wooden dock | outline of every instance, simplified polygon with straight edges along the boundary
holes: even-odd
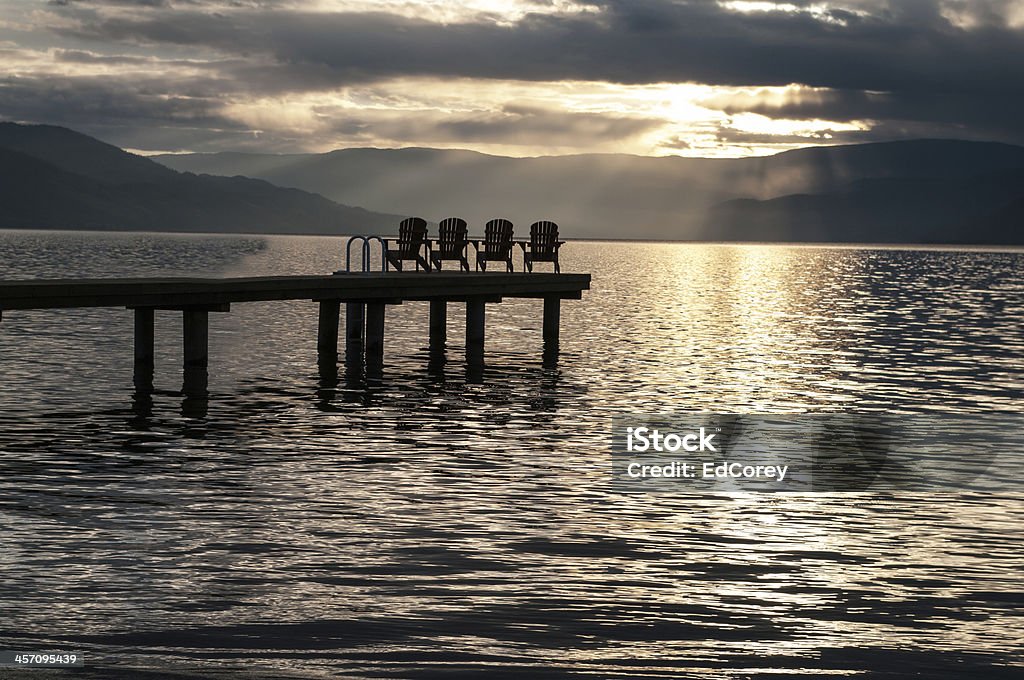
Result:
[[[430,301],[429,336],[431,350],[443,349],[446,341],[447,303],[454,302],[466,304],[466,359],[470,365],[483,365],[486,305],[501,302],[503,298],[538,298],[543,300],[543,337],[547,354],[558,347],[561,299],[579,299],[590,286],[590,274],[519,273],[434,271],[353,273],[313,276],[288,276],[210,279],[204,278],[87,279],[0,281],[0,320],[5,311],[94,307],[123,307],[134,311],[134,377],[137,390],[152,389],[154,364],[154,312],[167,309],[182,312],[184,393],[205,396],[208,384],[208,321],[210,312],[229,312],[231,304],[281,300],[309,300],[319,303],[318,362],[322,372],[336,371],[339,355],[339,332],[342,303],[346,304],[346,365],[364,366],[368,375],[380,374],[383,364],[386,308],[407,301]]]

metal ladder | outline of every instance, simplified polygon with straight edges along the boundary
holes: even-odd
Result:
[[[375,240],[380,244],[381,260],[381,272],[387,271],[386,245],[380,236],[370,235],[357,235],[351,237],[346,246],[346,251],[345,266],[344,270],[337,270],[335,274],[352,273],[352,246],[357,241],[362,242],[361,251],[361,268],[356,271],[367,272],[371,272],[371,247],[370,242]]]

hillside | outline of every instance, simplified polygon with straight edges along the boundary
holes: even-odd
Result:
[[[382,233],[394,231],[399,217],[342,205],[304,190],[279,188],[263,180],[240,177],[225,177],[176,172],[157,163],[64,128],[0,123],[0,199],[5,207],[0,213],[0,228],[43,228],[295,233]]]
[[[392,233],[402,216],[416,214],[435,221],[452,214],[467,218],[476,234],[487,219],[504,215],[523,229],[536,218],[556,219],[566,234],[578,237],[854,242],[1021,243],[1020,206],[1024,204],[1024,148],[1002,144],[935,140],[803,149],[763,158],[728,159],[658,158],[618,155],[506,158],[466,151],[427,149],[349,149],[310,155],[213,154],[161,156],[158,163],[64,128],[0,123],[0,198],[5,202],[0,227],[290,233]]]
[[[334,200],[437,219],[456,214],[468,219],[475,229],[490,217],[504,216],[523,226],[543,217],[560,221],[572,235],[613,238],[804,240],[807,234],[824,241],[857,241],[873,227],[859,220],[876,220],[889,241],[964,239],[972,235],[946,233],[950,187],[962,198],[957,214],[959,228],[998,210],[1002,200],[1024,195],[1024,187],[1016,183],[996,196],[984,189],[984,176],[1024,167],[1024,148],[1005,144],[944,140],[912,141],[801,149],[768,157],[736,159],[655,158],[620,155],[590,155],[512,159],[459,150],[419,149],[345,149],[322,154],[265,155],[255,154],[194,154],[156,157],[173,169],[258,177],[277,184],[318,192]]]
[[[838,232],[851,242],[891,243],[972,243],[1009,244],[1024,243],[1022,224],[1000,216],[1024,197],[1024,168],[986,173],[972,177],[928,179],[882,178],[859,180],[837,190],[826,193],[789,195],[763,201],[748,199],[733,200],[714,206],[708,214],[707,229],[718,229],[723,240],[761,240],[832,241]]]

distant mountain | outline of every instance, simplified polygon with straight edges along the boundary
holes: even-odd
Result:
[[[197,175],[177,171],[62,127],[0,124],[0,228],[40,228],[303,233],[392,233],[400,217],[337,204],[323,197],[302,190],[281,188],[259,179]]]
[[[715,240],[860,241],[867,234],[886,236],[885,241],[969,241],[977,235],[969,226],[999,210],[1002,203],[1024,194],[1011,171],[1024,168],[1024,148],[1005,144],[946,140],[913,141],[799,149],[767,157],[735,159],[659,158],[608,154],[530,158],[507,158],[459,150],[420,149],[345,149],[322,154],[269,155],[228,153],[156,156],[156,160],[174,169],[225,175],[244,175],[323,194],[332,200],[437,220],[453,214],[469,220],[475,233],[489,217],[506,216],[523,229],[534,220],[546,218],[560,222],[568,236]],[[1005,171],[999,191],[987,191],[985,178]]]
[[[970,242],[1021,244],[1024,240],[1020,235],[1024,228],[1024,196],[1020,196],[1005,203],[990,213],[963,225],[963,231],[981,235],[973,239],[969,239]]]
[[[546,217],[563,223],[571,235],[621,238],[677,236],[676,224],[696,222],[708,200],[724,200],[742,195],[703,180],[701,173],[687,168],[701,164],[717,165],[717,161],[608,155],[519,158],[497,157],[469,151],[410,148],[406,149],[346,149],[318,155],[269,156],[250,154],[177,155],[154,158],[174,169],[229,175],[239,174],[320,193],[334,200],[438,220],[448,216],[461,216],[470,222],[471,232],[479,233],[486,219],[505,216],[520,226]]]
[[[930,140],[802,149],[762,158],[729,159],[657,158],[609,154],[509,159],[462,150],[410,149],[346,149],[323,154],[268,155],[227,153],[159,156],[160,164],[64,128],[0,123],[0,227],[309,233],[393,233],[401,216],[419,214],[433,221],[455,214],[470,220],[472,233],[481,233],[483,221],[500,215],[514,220],[521,235],[532,220],[555,219],[570,237],[659,238],[691,240],[1000,243],[1024,244],[1024,147],[980,142]]]
[[[1024,199],[1024,168],[957,178],[880,178],[859,180],[837,190],[819,194],[797,194],[761,201],[749,199],[732,200],[715,206],[709,212],[708,225],[717,227],[723,240],[752,240],[835,241],[838,233],[851,242],[957,243],[1024,244],[1024,224],[997,217],[1009,206]]]
[[[739,175],[758,178],[758,190],[751,193],[750,197],[762,200],[789,194],[835,192],[863,179],[948,179],[967,178],[995,171],[1024,168],[1024,147],[1000,143],[953,140],[911,140],[905,141],[797,149],[772,156],[738,160]]]
[[[128,153],[115,146],[66,128],[46,125],[23,125],[7,122],[0,122],[0,148],[23,153],[68,172],[111,184],[139,182],[160,182],[176,178],[179,174],[166,167],[143,157]]]

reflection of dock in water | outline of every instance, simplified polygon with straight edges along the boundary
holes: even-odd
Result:
[[[590,274],[451,272],[384,272],[307,276],[283,276],[217,279],[183,278],[30,280],[0,282],[0,313],[11,310],[99,307],[125,307],[135,311],[134,378],[138,390],[152,390],[154,365],[154,317],[156,311],[181,311],[183,320],[183,363],[185,395],[206,396],[207,384],[209,312],[230,312],[230,304],[282,300],[311,300],[319,303],[318,362],[322,376],[337,375],[341,305],[346,304],[345,362],[352,369],[364,368],[368,376],[379,375],[383,366],[386,308],[407,301],[430,301],[429,330],[431,354],[443,353],[447,333],[446,322],[448,302],[466,304],[466,356],[469,366],[483,366],[486,304],[500,303],[503,298],[538,298],[543,300],[543,335],[546,358],[557,353],[561,299],[579,299],[590,284]]]

